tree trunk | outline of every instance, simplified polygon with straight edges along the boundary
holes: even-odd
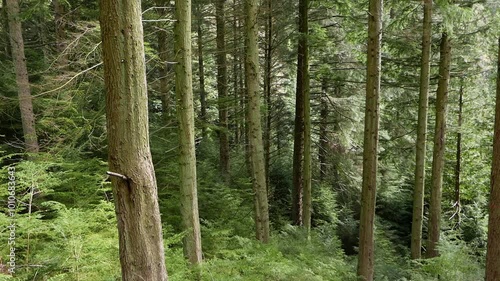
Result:
[[[415,184],[414,188],[413,201],[412,235],[411,246],[411,255],[412,259],[417,259],[421,258],[422,239],[422,230],[425,182],[425,170],[426,148],[427,125],[428,105],[429,80],[430,66],[431,44],[432,4],[432,0],[424,0],[424,17],[423,24],[422,47],[420,82],[419,104],[418,115],[416,150]]]
[[[161,102],[162,106],[162,112],[165,125],[168,124],[170,115],[170,106],[171,102],[169,92],[169,78],[168,80],[169,73],[168,60],[167,31],[163,28],[158,31],[157,39],[158,41],[158,51],[160,62],[159,73]],[[166,0],[157,0],[156,5],[160,7],[164,7],[168,5]],[[160,9],[160,16],[164,17],[166,13],[164,9]]]
[[[242,122],[240,120],[241,115],[240,114],[241,110],[243,110],[240,106],[240,92],[239,83],[241,72],[239,71],[240,57],[239,53],[240,51],[240,43],[239,39],[237,10],[237,4],[236,0],[233,0],[233,37],[233,81],[234,115],[234,143],[239,145],[241,136],[240,131],[240,127]]]
[[[177,112],[179,121],[180,165],[180,178],[181,212],[184,229],[187,233],[184,239],[184,253],[192,264],[199,264],[202,260],[202,252],[200,228],[198,209],[196,165],[195,151],[194,116],[192,83],[191,46],[191,0],[175,0],[175,7],[176,20],[175,31],[175,50],[177,63],[175,68],[176,82]]]
[[[499,47],[498,53],[497,72],[496,105],[493,146],[493,151],[490,194],[489,209],[488,233],[486,262],[486,268],[485,281],[495,281],[500,280],[500,259],[498,258],[500,255],[500,183],[500,175],[500,37],[498,41]]]
[[[246,73],[247,95],[248,99],[247,108],[248,137],[249,141],[251,168],[251,173],[253,186],[253,190],[255,194],[256,228],[256,235],[258,240],[267,243],[269,239],[269,219],[268,202],[266,186],[264,153],[263,149],[259,90],[259,68],[258,45],[258,26],[257,22],[258,0],[245,0],[246,16],[246,20],[245,24],[246,30]]]
[[[204,63],[203,54],[203,33],[202,28],[203,22],[203,18],[201,10],[201,4],[197,2],[196,6],[197,28],[197,38],[198,60],[199,80],[200,100],[200,104],[201,108],[200,113],[200,117],[202,124],[202,136],[205,140],[207,136],[207,125],[208,121],[207,116],[207,107],[205,85]]]
[[[7,0],[6,3],[9,26],[10,41],[12,57],[15,69],[16,79],[16,83],[18,87],[18,93],[21,117],[26,151],[29,153],[37,153],[39,150],[38,140],[35,128],[35,118],[33,110],[32,100],[25,56],[21,22],[19,16],[19,5],[18,0]]]
[[[269,189],[270,154],[271,150],[271,110],[272,68],[272,4],[272,0],[267,0],[267,14],[266,25],[265,40],[266,44],[265,51],[265,71],[264,84],[266,107],[266,119],[265,142],[264,141],[265,148],[265,160],[266,180],[266,184]]]
[[[64,19],[65,7],[61,4],[59,0],[53,0],[55,20],[56,38],[56,49],[59,56],[58,64],[63,68],[67,66],[68,62],[68,57],[65,52],[66,46],[65,42],[66,32],[65,34],[66,26],[66,20]]]
[[[374,274],[374,221],[376,197],[377,175],[378,138],[379,120],[379,108],[381,56],[380,50],[382,33],[382,14],[383,0],[370,0],[369,5],[368,28],[366,95],[365,118],[364,140],[363,163],[362,189],[361,202],[360,227],[359,249],[357,275],[365,280],[369,281],[373,280]]]
[[[309,0],[299,0],[299,30],[300,34],[298,48],[298,60],[300,63],[298,64],[301,80],[296,81],[301,84],[301,88],[302,92],[304,105],[303,106],[304,110],[303,114],[304,130],[303,135],[304,139],[303,144],[304,148],[303,153],[303,182],[302,186],[303,190],[303,201],[302,222],[309,236],[311,225],[311,210],[312,206],[311,189],[311,129],[310,106],[309,73],[308,34],[308,14]]]
[[[218,132],[219,138],[220,160],[220,166],[221,172],[227,180],[229,169],[229,151],[228,128],[227,91],[227,66],[225,40],[225,19],[224,6],[225,0],[215,0],[216,12],[216,38],[217,50],[216,54],[217,72],[218,107],[219,119],[219,128]]]
[[[124,176],[122,177],[112,177],[113,191],[118,224],[121,268],[123,280],[168,280],[165,265],[163,241],[155,175],[150,152],[148,125],[147,92],[142,23],[140,2],[130,1],[100,0],[100,16],[106,97],[106,109],[109,150],[109,170]]]
[[[321,91],[322,92],[320,108],[319,141],[319,149],[318,154],[320,170],[320,180],[323,181],[326,179],[327,171],[327,165],[326,160],[327,162],[328,140],[327,130],[328,114],[328,107],[327,88],[328,90],[327,82],[327,78],[326,76],[322,78]]]
[[[442,181],[444,162],[445,139],[446,117],[446,110],[448,87],[450,72],[451,48],[447,34],[443,32],[440,48],[439,80],[438,85],[436,101],[436,118],[432,170],[432,178],[429,218],[429,238],[427,248],[427,257],[430,258],[438,256],[437,244],[439,243],[440,235],[441,204],[442,186]]]
[[[455,200],[454,204],[455,208],[455,212],[454,214],[456,223],[455,227],[458,228],[461,222],[461,209],[460,194],[461,158],[461,145],[462,135],[461,128],[462,130],[463,96],[463,81],[462,79],[459,94],[459,104],[458,121],[457,128],[458,126],[456,149],[456,155],[455,178]]]

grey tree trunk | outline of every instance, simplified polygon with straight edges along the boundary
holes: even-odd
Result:
[[[416,152],[415,182],[413,198],[412,240],[411,241],[411,255],[412,259],[421,259],[422,237],[423,210],[424,202],[425,176],[426,141],[427,131],[428,100],[431,46],[432,4],[432,0],[424,0],[424,7],[423,31],[422,40],[422,51],[421,62],[420,85],[419,102],[417,131]]]
[[[265,164],[262,137],[261,115],[260,110],[259,79],[258,34],[257,14],[258,10],[258,0],[245,0],[246,19],[245,24],[246,32],[246,59],[245,57],[246,71],[245,76],[246,80],[248,101],[247,106],[247,110],[248,136],[250,153],[250,167],[255,198],[255,205],[256,235],[257,239],[265,243],[269,241],[270,232],[269,227],[269,219],[268,202],[266,185]]]
[[[141,6],[139,1],[100,0],[100,19],[102,42],[106,99],[107,128],[109,147],[109,170],[123,176],[121,177],[112,177],[113,190],[118,226],[122,279],[127,281],[154,280],[164,281],[168,279],[165,264],[161,221],[158,202],[156,180],[150,150],[148,124],[147,91],[142,24],[141,19]]]
[[[362,191],[361,200],[360,229],[357,275],[364,280],[371,281],[374,276],[374,221],[376,197],[377,177],[378,140],[379,122],[379,107],[381,64],[381,55],[380,51],[382,32],[382,18],[383,0],[370,0],[369,3],[367,56],[367,71],[366,94],[365,117],[364,142],[363,161]]]
[[[202,260],[202,252],[200,228],[198,209],[195,145],[194,122],[193,94],[192,85],[192,67],[191,62],[192,58],[191,45],[191,0],[175,0],[175,7],[176,20],[175,31],[175,52],[177,62],[175,68],[176,80],[177,113],[179,121],[179,131],[180,155],[179,160],[180,166],[181,212],[184,230],[188,233],[184,239],[184,253],[192,264],[199,264]]]
[[[39,150],[39,146],[35,126],[35,118],[33,110],[32,99],[24,49],[24,43],[21,22],[19,16],[19,5],[18,0],[7,0],[6,3],[9,27],[10,43],[13,62],[15,68],[16,82],[18,89],[18,94],[22,125],[26,151],[29,153],[37,153]]]
[[[430,258],[438,256],[437,244],[439,243],[440,237],[441,204],[442,188],[442,182],[444,162],[445,139],[446,121],[446,110],[448,90],[448,86],[450,75],[451,48],[447,34],[443,32],[441,41],[440,50],[439,78],[436,101],[436,118],[432,170],[432,180],[429,213],[429,237],[426,256]]]

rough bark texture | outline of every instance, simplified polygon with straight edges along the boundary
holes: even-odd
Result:
[[[379,108],[381,55],[380,50],[382,35],[381,31],[382,25],[382,14],[383,0],[370,0],[369,3],[367,56],[367,71],[366,94],[365,117],[362,187],[361,203],[360,226],[359,248],[357,274],[362,280],[373,281],[374,273],[374,220],[376,197],[377,175],[377,162],[379,118]]]
[[[440,235],[441,205],[442,185],[442,181],[444,162],[445,138],[446,118],[446,109],[448,90],[448,86],[450,75],[451,48],[447,34],[443,32],[441,41],[440,50],[439,78],[436,101],[436,119],[434,141],[431,186],[430,206],[429,217],[429,237],[426,256],[430,258],[438,256],[437,244],[439,243]]]
[[[201,109],[200,114],[200,118],[202,122],[202,137],[205,139],[207,136],[207,121],[208,123],[207,114],[207,107],[205,85],[204,63],[203,54],[203,32],[202,28],[203,24],[203,18],[201,10],[201,5],[199,2],[196,6],[197,28],[197,38],[198,60],[199,81],[200,95],[200,103]]]
[[[140,1],[100,0],[100,16],[106,97],[106,109],[109,150],[109,170],[127,176],[127,180],[117,177],[112,177],[113,190],[118,226],[122,280],[168,280],[165,265],[161,222],[158,203],[156,180],[150,152],[148,125],[147,91]]]
[[[184,253],[192,264],[197,264],[202,262],[202,252],[200,228],[198,209],[197,184],[195,149],[194,116],[192,82],[191,47],[191,0],[175,0],[175,7],[176,20],[175,31],[175,50],[177,63],[175,68],[176,80],[177,113],[179,121],[179,132],[180,154],[179,160],[180,166],[180,180],[181,212],[184,230],[186,231],[186,235],[184,239]]]
[[[303,144],[304,148],[303,163],[303,182],[302,186],[303,190],[303,199],[302,222],[308,233],[309,233],[311,226],[311,211],[312,206],[311,189],[311,129],[310,106],[309,73],[308,34],[308,14],[309,0],[299,0],[299,31],[302,35],[299,37],[298,52],[298,60],[302,62],[297,65],[302,68],[297,72],[301,72],[301,81],[297,82],[301,84],[304,106],[303,104],[304,111],[303,115],[304,129],[303,135],[304,139]]]
[[[219,140],[220,168],[222,174],[227,178],[229,171],[229,140],[228,136],[229,130],[228,131],[227,86],[227,66],[225,40],[225,19],[224,6],[225,0],[215,0],[216,12],[216,40],[217,50],[216,54],[217,72],[218,107],[219,121],[219,125],[220,129],[218,130]]]
[[[500,37],[498,43],[499,44],[497,68],[496,108],[493,145],[493,153],[491,177],[491,183],[489,207],[488,236],[487,247],[485,281],[495,281],[500,280],[500,200],[500,122]]]
[[[18,87],[18,93],[20,110],[26,151],[30,153],[35,153],[39,151],[39,148],[37,136],[35,128],[35,118],[33,110],[32,99],[29,82],[25,55],[24,50],[24,45],[21,22],[19,18],[19,5],[18,0],[6,0],[9,29],[10,41],[12,57],[15,69],[16,79],[16,83]]]
[[[412,259],[421,259],[422,237],[423,210],[424,202],[425,176],[426,141],[427,131],[428,100],[431,47],[432,1],[433,0],[424,0],[424,15],[423,24],[422,47],[419,100],[417,132],[416,151],[415,184],[414,189],[413,202],[412,236],[411,245],[411,255]]]
[[[255,198],[255,203],[256,235],[257,239],[265,243],[269,242],[269,219],[268,202],[266,186],[265,167],[264,153],[263,149],[259,89],[259,68],[258,45],[258,26],[257,22],[258,0],[245,0],[246,20],[245,24],[246,32],[246,56],[245,60],[246,70],[247,99],[248,97],[247,110],[248,136],[250,153],[250,167]]]

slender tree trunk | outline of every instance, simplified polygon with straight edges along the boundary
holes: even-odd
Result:
[[[38,140],[35,128],[35,118],[33,110],[32,99],[29,82],[25,55],[24,50],[24,45],[21,22],[19,16],[19,5],[18,0],[7,0],[6,4],[9,26],[10,41],[12,57],[15,69],[16,77],[16,83],[18,87],[18,93],[21,117],[22,124],[25,143],[26,151],[30,153],[37,153],[39,150]]]
[[[177,63],[175,68],[176,80],[177,111],[179,122],[180,163],[181,207],[181,212],[184,230],[186,231],[186,235],[184,239],[184,253],[192,264],[199,264],[202,260],[202,252],[200,228],[198,209],[196,161],[194,139],[195,141],[194,126],[194,113],[193,102],[191,52],[191,0],[175,0],[175,7],[176,20],[175,31],[175,50]]]
[[[327,130],[328,114],[327,85],[327,77],[323,77],[321,86],[322,92],[320,108],[319,141],[319,149],[318,154],[320,170],[320,180],[323,181],[326,179],[327,171],[327,165],[326,160],[327,162],[328,141]]]
[[[56,36],[56,50],[60,57],[59,60],[59,65],[63,67],[67,66],[68,62],[68,57],[65,52],[66,46],[65,42],[66,32],[65,33],[66,27],[66,21],[64,17],[65,11],[65,7],[61,4],[59,0],[53,0],[55,20]]]
[[[419,100],[418,119],[417,131],[416,152],[415,182],[413,200],[412,238],[411,245],[411,255],[412,259],[421,259],[423,210],[424,202],[425,174],[426,143],[427,129],[428,101],[430,64],[431,46],[432,0],[424,0],[424,17],[423,24],[422,47]]]
[[[311,225],[312,198],[311,195],[311,129],[310,106],[309,73],[309,62],[308,39],[308,14],[309,0],[299,0],[299,31],[302,35],[299,37],[298,60],[302,62],[298,64],[301,69],[301,74],[300,76],[302,80],[297,82],[302,84],[302,88],[304,100],[304,114],[303,112],[304,130],[303,134],[304,138],[304,144],[303,180],[303,201],[302,222],[309,236]]]
[[[488,235],[486,261],[486,268],[485,281],[495,281],[500,280],[500,207],[500,142],[500,37],[498,41],[499,47],[498,53],[497,72],[496,105],[493,146],[493,153],[491,177],[491,183],[489,208]]]
[[[437,244],[439,243],[440,235],[441,204],[442,186],[442,181],[444,162],[445,139],[446,121],[446,109],[450,71],[451,49],[449,39],[446,33],[443,33],[440,48],[440,55],[439,78],[436,101],[436,120],[434,140],[433,160],[432,167],[432,179],[429,218],[429,238],[427,248],[427,257],[431,258],[438,256]]]
[[[160,91],[162,107],[163,118],[166,125],[169,122],[170,112],[170,106],[171,102],[169,92],[169,81],[168,77],[169,73],[168,61],[167,30],[162,29],[157,32],[158,47],[158,51],[160,62],[159,72],[160,80]],[[158,7],[164,7],[168,4],[166,0],[157,0],[156,3]],[[162,18],[166,15],[165,9],[160,9],[159,13]]]
[[[459,106],[458,119],[458,123],[457,128],[458,126],[456,149],[456,155],[455,178],[455,204],[454,202],[455,210],[455,214],[454,214],[456,222],[456,227],[459,227],[461,222],[461,210],[460,193],[461,159],[461,145],[462,135],[461,128],[462,130],[463,96],[463,81],[462,79],[459,94]]]
[[[246,20],[245,24],[246,30],[246,77],[248,104],[247,109],[248,136],[250,148],[251,171],[253,186],[253,190],[255,194],[256,218],[256,237],[262,242],[267,243],[269,239],[269,221],[268,202],[266,186],[265,167],[264,153],[263,149],[259,90],[259,68],[258,45],[258,26],[257,22],[258,0],[245,0],[246,16]]]
[[[266,107],[266,118],[265,143],[264,141],[265,149],[265,161],[266,179],[266,183],[269,189],[270,154],[271,148],[271,110],[272,68],[272,13],[272,0],[267,0],[267,14],[266,25],[265,40],[266,44],[265,53],[265,71],[264,84]]]
[[[147,92],[142,23],[140,2],[132,1],[124,2],[113,0],[100,0],[100,16],[104,69],[104,78],[106,94],[106,109],[109,150],[109,170],[123,176],[121,177],[112,177],[113,191],[118,224],[120,257],[123,280],[168,280],[165,264],[161,221],[159,209],[155,175],[150,152],[148,125]]]
[[[374,221],[376,197],[377,177],[377,164],[378,148],[379,114],[380,79],[381,71],[381,55],[380,51],[382,32],[382,20],[383,0],[370,0],[369,5],[368,28],[368,39],[366,97],[364,140],[362,189],[361,202],[360,229],[359,247],[357,275],[365,280],[369,281],[373,280],[374,274]]]
[[[7,7],[6,0],[2,0],[2,24],[3,26],[2,31],[2,36],[5,36],[4,54],[7,58],[11,56],[11,50],[9,42],[10,42],[9,27],[9,19],[7,10],[6,5]]]
[[[218,130],[220,154],[220,168],[223,175],[227,179],[229,171],[229,155],[228,120],[227,97],[227,66],[225,40],[225,19],[224,6],[225,0],[215,0],[216,12],[216,36],[217,50],[216,54],[217,70],[217,79],[218,101],[219,123],[220,129]]]
[[[233,81],[234,115],[234,143],[239,145],[241,136],[240,133],[240,125],[241,127],[240,116],[241,108],[239,107],[240,99],[240,90],[238,86],[239,84],[240,74],[239,70],[240,58],[239,51],[240,43],[238,33],[237,1],[233,0],[233,27],[232,25],[233,33]]]
[[[207,116],[207,107],[205,85],[204,63],[203,54],[203,29],[202,31],[203,19],[201,5],[201,3],[197,3],[195,7],[196,7],[197,27],[197,38],[198,60],[199,81],[200,95],[200,103],[201,109],[200,114],[200,118],[202,122],[202,136],[205,140],[207,136],[207,125],[208,121]]]

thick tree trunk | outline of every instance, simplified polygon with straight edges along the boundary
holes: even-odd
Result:
[[[303,201],[302,222],[308,234],[309,234],[311,226],[311,211],[312,206],[311,187],[311,129],[310,106],[309,73],[309,62],[308,39],[308,14],[309,0],[299,0],[299,31],[302,35],[299,37],[298,52],[298,59],[301,63],[297,64],[301,69],[297,71],[302,73],[300,74],[301,80],[296,82],[301,84],[304,106],[303,118],[304,124],[304,130],[303,134],[304,140],[303,144],[304,148],[303,163]]]
[[[269,239],[269,219],[268,202],[266,186],[265,167],[264,153],[263,149],[259,90],[259,68],[258,45],[258,26],[257,22],[258,0],[245,0],[246,18],[245,26],[246,28],[246,57],[245,61],[246,67],[246,73],[247,95],[248,99],[247,108],[248,137],[249,141],[251,168],[251,173],[253,185],[253,190],[255,194],[256,228],[256,235],[258,240],[267,243]]]
[[[160,61],[159,73],[161,102],[162,106],[162,110],[163,118],[166,125],[169,121],[169,119],[171,114],[170,110],[170,106],[171,102],[169,92],[169,74],[170,70],[168,66],[168,49],[167,32],[164,28],[158,31],[157,39],[158,41],[158,53]],[[167,6],[167,0],[157,0],[156,2],[157,6],[162,7]],[[161,17],[164,17],[166,13],[165,10],[167,9],[160,9],[159,13]]]
[[[500,37],[497,44],[499,44],[497,68],[496,108],[494,129],[493,152],[491,178],[491,183],[489,207],[488,235],[486,261],[486,268],[485,281],[495,281],[500,280],[500,207],[500,142]]]
[[[175,50],[177,63],[175,68],[176,80],[177,113],[179,121],[180,165],[181,212],[184,229],[187,233],[184,239],[184,253],[192,264],[199,264],[202,260],[202,252],[200,228],[198,209],[195,145],[193,95],[192,85],[191,44],[191,0],[175,0],[175,7],[176,20],[175,31]]]
[[[424,0],[424,17],[423,24],[422,47],[420,82],[419,104],[418,115],[416,150],[415,184],[414,188],[413,201],[412,235],[411,246],[411,255],[412,259],[421,259],[423,210],[424,202],[425,174],[426,143],[427,129],[428,101],[430,64],[431,46],[432,0]]]
[[[461,128],[462,130],[463,96],[463,81],[462,79],[459,94],[459,103],[458,122],[457,126],[458,130],[457,134],[456,153],[455,179],[455,200],[454,204],[455,208],[455,212],[454,214],[456,223],[455,228],[459,228],[461,221],[461,204],[460,200],[461,166],[461,145],[462,135]]]
[[[200,104],[201,108],[200,113],[200,118],[202,122],[202,136],[204,140],[207,136],[207,125],[208,121],[207,114],[207,107],[205,85],[204,63],[203,54],[203,32],[202,28],[203,22],[203,18],[201,10],[201,4],[197,2],[196,6],[197,28],[197,38],[198,60],[199,82],[200,100]]]
[[[440,55],[439,78],[436,101],[436,118],[432,170],[432,178],[429,218],[429,237],[426,256],[430,258],[438,256],[437,244],[439,243],[440,235],[441,206],[442,184],[444,161],[445,140],[446,118],[446,109],[448,90],[448,86],[450,75],[451,48],[447,34],[443,32],[440,48]]]
[[[362,280],[372,281],[374,276],[374,223],[376,196],[377,178],[378,136],[379,126],[379,106],[381,63],[381,55],[380,51],[382,32],[382,18],[383,0],[369,0],[367,63],[366,99],[365,112],[364,146],[363,157],[363,170],[361,204],[359,248],[357,274]]]
[[[113,189],[118,225],[122,280],[168,280],[165,265],[163,241],[155,175],[150,152],[148,125],[147,92],[142,24],[140,2],[131,1],[125,2],[114,0],[100,0],[100,19],[104,67],[104,77],[106,93],[106,109],[109,150],[109,170],[125,177],[112,177]]]
[[[6,0],[11,50],[16,76],[16,83],[18,87],[18,93],[20,110],[26,151],[30,153],[37,153],[39,150],[38,140],[35,128],[35,118],[33,110],[32,99],[24,50],[24,42],[22,34],[22,28],[19,16],[19,5],[18,0]]]
[[[219,139],[220,161],[220,166],[221,172],[227,180],[229,169],[229,145],[228,130],[227,87],[227,66],[225,40],[225,17],[224,6],[225,0],[215,0],[216,12],[216,38],[217,50],[216,54],[217,72],[218,107],[219,119],[219,125],[220,129],[218,131]]]

